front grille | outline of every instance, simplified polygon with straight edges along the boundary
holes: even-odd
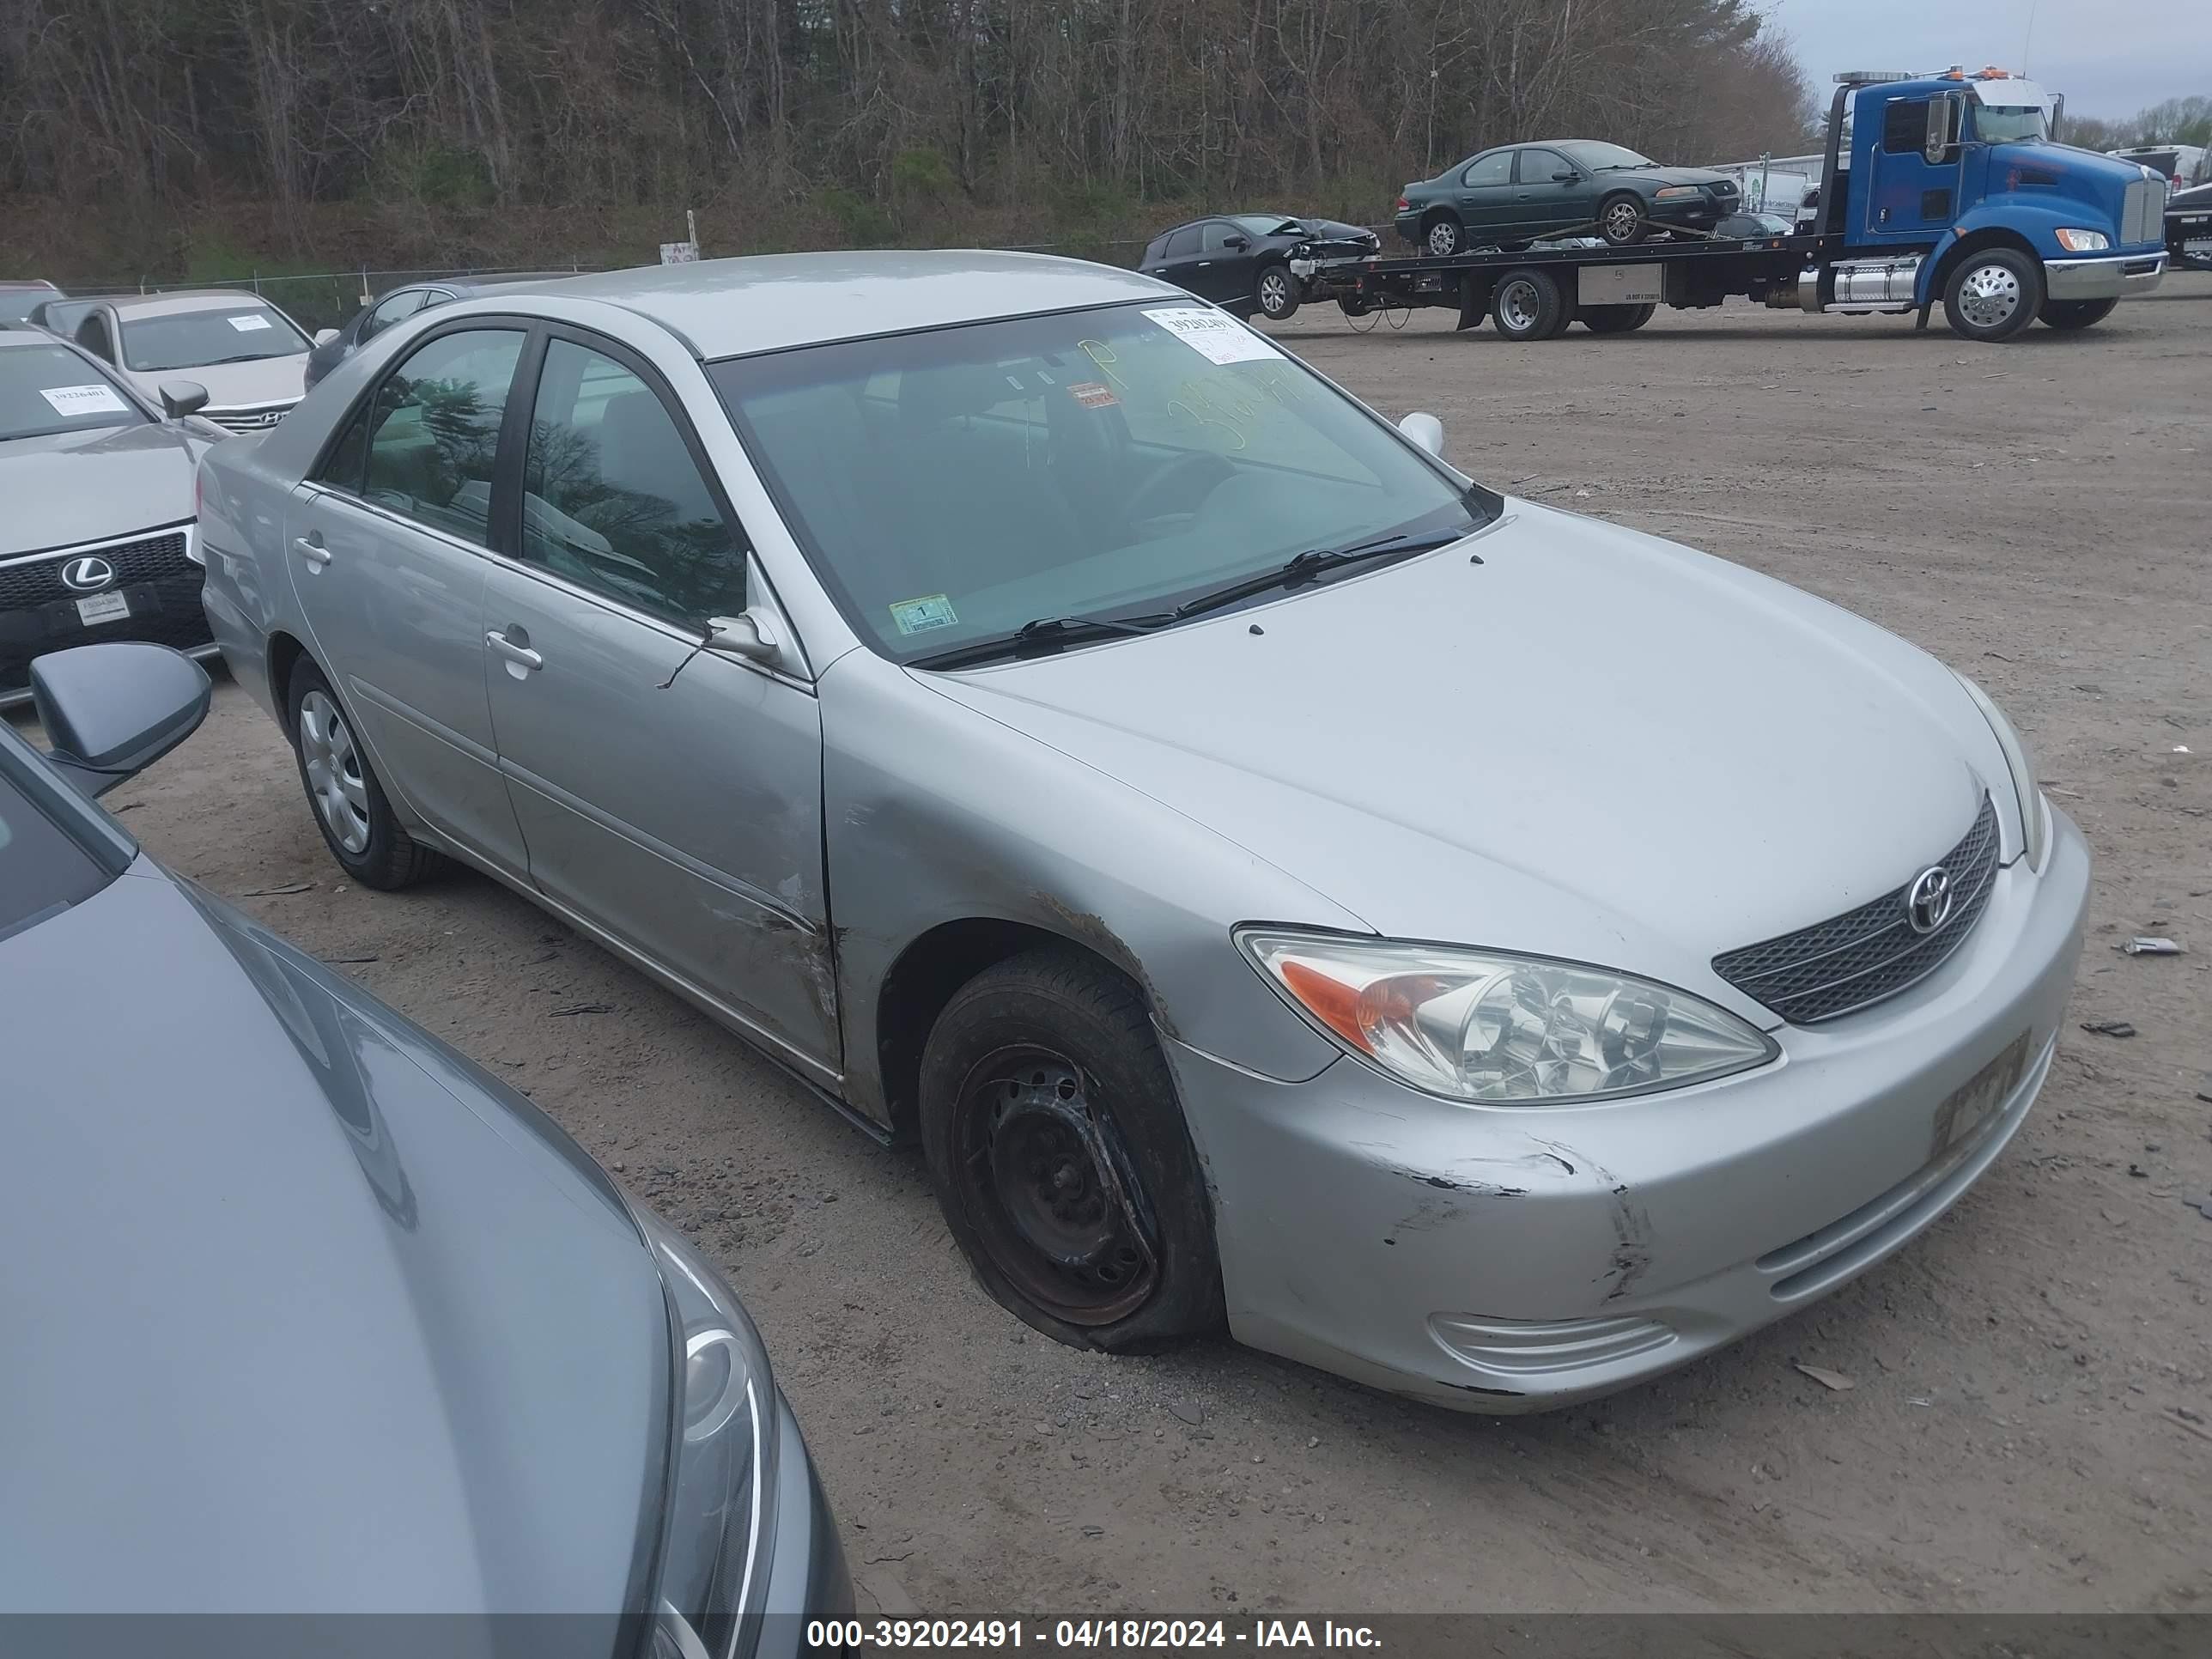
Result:
[[[145,641],[185,649],[208,645],[211,637],[201,600],[204,572],[186,556],[187,533],[179,529],[120,544],[62,550],[0,566],[0,696],[20,692],[28,685],[28,664],[46,651],[107,640]],[[115,579],[100,592],[125,593],[131,611],[126,618],[86,625],[76,608],[76,601],[87,596],[70,589],[61,580],[61,570],[71,559],[89,551],[112,567]]]
[[[1954,896],[1950,913],[1940,927],[1924,936],[1913,931],[1906,903],[1912,881],[1830,921],[1714,957],[1713,968],[1722,977],[1792,1024],[1804,1024],[1838,1017],[1898,994],[1933,971],[1964,941],[1985,907],[1997,867],[1999,840],[1995,805],[1986,795],[1972,829],[1940,862],[1949,873]]]
[[[294,405],[286,404],[270,408],[236,410],[205,410],[202,411],[205,418],[233,432],[246,433],[264,431],[276,425]]]
[[[2162,240],[2161,226],[2166,192],[2163,180],[2142,179],[2127,186],[2122,218],[2121,245],[2125,247]]]

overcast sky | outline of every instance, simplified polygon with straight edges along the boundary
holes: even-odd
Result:
[[[1925,71],[1960,64],[1973,70],[1990,64],[2019,71],[2025,46],[2027,71],[2049,90],[2064,94],[2074,112],[2117,119],[2170,97],[2212,94],[2212,27],[2208,27],[2203,0],[1767,0],[1771,21],[1790,37],[1820,97],[1825,101],[1835,72],[1849,70]]]

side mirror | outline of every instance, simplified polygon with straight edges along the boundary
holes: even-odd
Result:
[[[51,652],[33,660],[29,672],[34,709],[49,740],[49,763],[82,793],[94,799],[128,780],[182,743],[204,720],[211,703],[210,679],[198,664],[168,647],[138,641],[113,641]]]
[[[318,331],[313,337],[313,344],[318,348],[338,339],[339,330],[326,327]]]
[[[1407,416],[1398,423],[1400,430],[1418,447],[1438,459],[1444,459],[1444,434],[1442,423],[1435,416],[1424,412],[1415,412]]]
[[[1557,171],[1553,176],[1555,181],[1563,184],[1571,184],[1577,182],[1581,177],[1578,173],[1571,171]]]
[[[736,616],[711,617],[707,621],[708,641],[706,649],[775,667],[781,664],[781,641],[773,625],[749,611]]]
[[[210,393],[203,385],[196,382],[179,380],[161,383],[159,392],[167,419],[177,420],[198,412],[210,402]]]
[[[1958,94],[1942,94],[1930,98],[1928,104],[1923,157],[1929,165],[1940,165],[1945,159],[1949,148],[1952,125],[1960,100]]]
[[[1224,246],[1229,249],[1241,251],[1249,246],[1249,239],[1240,235],[1232,235],[1224,239]]]

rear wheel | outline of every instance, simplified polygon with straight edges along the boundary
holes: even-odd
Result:
[[[1600,234],[1603,240],[1613,246],[1625,246],[1638,242],[1645,234],[1646,222],[1643,200],[1632,193],[1622,192],[1608,198],[1600,204],[1597,222]]]
[[[2110,314],[2118,302],[2116,297],[2086,301],[2065,301],[2046,300],[2040,311],[2040,320],[2047,325],[2063,331],[2078,330],[2092,326]]]
[[[1648,323],[1656,313],[1656,304],[1646,302],[1632,304],[1587,306],[1581,308],[1577,318],[1591,333],[1611,334],[1635,331]]]
[[[938,1199],[951,1231],[983,1287],[1024,1322],[1069,1346],[1124,1351],[1157,1346],[1219,1325],[1224,1307],[1209,1201],[1170,1077],[1136,988],[1099,962],[1070,948],[1030,951],[987,969],[957,993],[932,1030],[923,1055],[920,1093],[921,1137]]]
[[[1255,277],[1254,293],[1255,306],[1259,313],[1272,321],[1285,321],[1296,313],[1302,301],[1297,285],[1285,264],[1275,264],[1262,268]]]
[[[1947,320],[1954,333],[1964,338],[1989,343],[2010,339],[2032,325],[2045,302],[2045,285],[2039,261],[2011,247],[1996,246],[1971,253],[1959,262],[1945,287],[1944,301]]]
[[[400,824],[327,679],[312,662],[303,659],[294,668],[288,690],[288,711],[300,774],[319,830],[334,858],[349,874],[366,886],[389,890],[410,886],[437,866],[440,855],[414,842]]]
[[[1534,341],[1553,338],[1564,329],[1570,319],[1558,283],[1548,272],[1531,267],[1510,270],[1498,280],[1492,298],[1492,319],[1499,335],[1514,341]]]
[[[1448,257],[1461,251],[1465,241],[1464,229],[1457,217],[1447,211],[1431,216],[1424,227],[1423,245],[1425,252],[1433,257]]]

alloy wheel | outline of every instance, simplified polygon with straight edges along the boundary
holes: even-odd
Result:
[[[1270,318],[1279,317],[1286,308],[1290,295],[1288,276],[1281,270],[1270,270],[1261,276],[1259,289],[1259,298],[1261,309]]]
[[[319,690],[309,691],[301,701],[299,715],[299,743],[308,788],[318,813],[331,835],[346,852],[357,854],[366,852],[371,836],[367,788],[358,750],[343,716],[330,696]]]
[[[1621,200],[1606,210],[1604,228],[1607,239],[1617,243],[1626,243],[1633,239],[1642,222],[1642,214],[1634,204]]]
[[[1536,325],[1540,310],[1540,297],[1534,283],[1523,277],[1508,283],[1501,291],[1498,301],[1498,309],[1510,332],[1518,335],[1532,331]]]
[[[1460,237],[1459,226],[1450,220],[1441,220],[1431,226],[1427,234],[1426,245],[1430,254],[1440,257],[1450,255],[1456,251]]]

